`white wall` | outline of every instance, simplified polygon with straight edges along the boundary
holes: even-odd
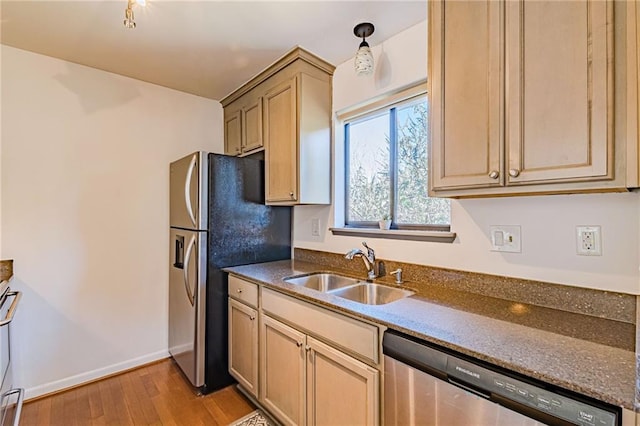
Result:
[[[568,195],[498,198],[452,201],[452,230],[459,235],[453,244],[375,239],[368,239],[379,257],[420,264],[545,281],[570,285],[640,294],[639,253],[639,229],[640,195],[636,193]],[[333,80],[334,111],[339,111],[389,91],[426,78],[426,21],[403,32],[373,48],[377,69],[372,77],[362,78],[354,75],[352,59],[338,66]],[[327,230],[318,237],[311,236],[311,218],[319,218],[324,229],[335,224],[340,225],[343,217],[343,175],[344,153],[341,128],[339,124],[334,136],[336,142],[334,152],[336,175],[334,185],[334,204],[330,206],[301,206],[295,208],[294,247],[334,252],[344,252],[360,245],[362,238],[354,237],[334,236]],[[522,253],[498,253],[490,251],[489,225],[522,225]],[[577,256],[575,229],[576,225],[598,225],[602,227],[603,255],[599,257]],[[354,268],[363,268],[360,262]]]
[[[25,293],[14,323],[16,382],[28,389],[28,398],[162,357],[167,356],[168,276],[168,163],[195,150],[222,151],[222,108],[218,102],[2,45],[2,258],[15,258],[13,287]]]
[[[2,113],[2,102],[0,102],[0,254],[1,256],[2,250],[2,179],[2,119],[1,121]],[[2,56],[0,53],[0,100],[2,96]],[[0,18],[2,15],[2,4],[0,1]],[[1,30],[0,32],[0,43],[1,41]],[[0,257],[1,261],[2,257]]]

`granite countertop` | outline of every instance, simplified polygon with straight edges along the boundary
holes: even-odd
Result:
[[[13,273],[13,260],[11,259],[9,260],[0,260],[0,282],[5,281],[7,281],[12,277]]]
[[[283,282],[284,278],[309,272],[332,271],[347,275],[344,270],[335,270],[328,266],[296,260],[280,261],[226,268],[225,270],[240,277],[337,311],[343,312],[425,340],[490,363],[630,410],[634,410],[636,386],[636,356],[632,349],[608,340],[619,328],[632,325],[603,319],[453,290],[435,288],[427,283],[408,282],[404,285],[416,291],[416,295],[384,305],[365,305],[296,285]],[[362,273],[353,277],[362,279]]]

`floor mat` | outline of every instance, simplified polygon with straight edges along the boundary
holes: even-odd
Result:
[[[229,426],[274,426],[274,424],[265,416],[263,412],[259,410],[255,410],[255,411],[240,419],[234,423]]]

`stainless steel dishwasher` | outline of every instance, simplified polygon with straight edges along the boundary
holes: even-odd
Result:
[[[386,426],[396,425],[473,426],[496,425],[504,426],[563,425],[620,426],[622,421],[622,410],[617,407],[594,401],[504,370],[498,367],[478,363],[452,352],[396,332],[386,330],[383,341],[384,363],[384,422]]]

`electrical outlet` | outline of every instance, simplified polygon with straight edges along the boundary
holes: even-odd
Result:
[[[577,254],[587,256],[602,256],[601,231],[600,226],[576,226],[577,234]]]
[[[311,235],[314,236],[320,236],[320,220],[317,218],[312,218],[311,221]]]

